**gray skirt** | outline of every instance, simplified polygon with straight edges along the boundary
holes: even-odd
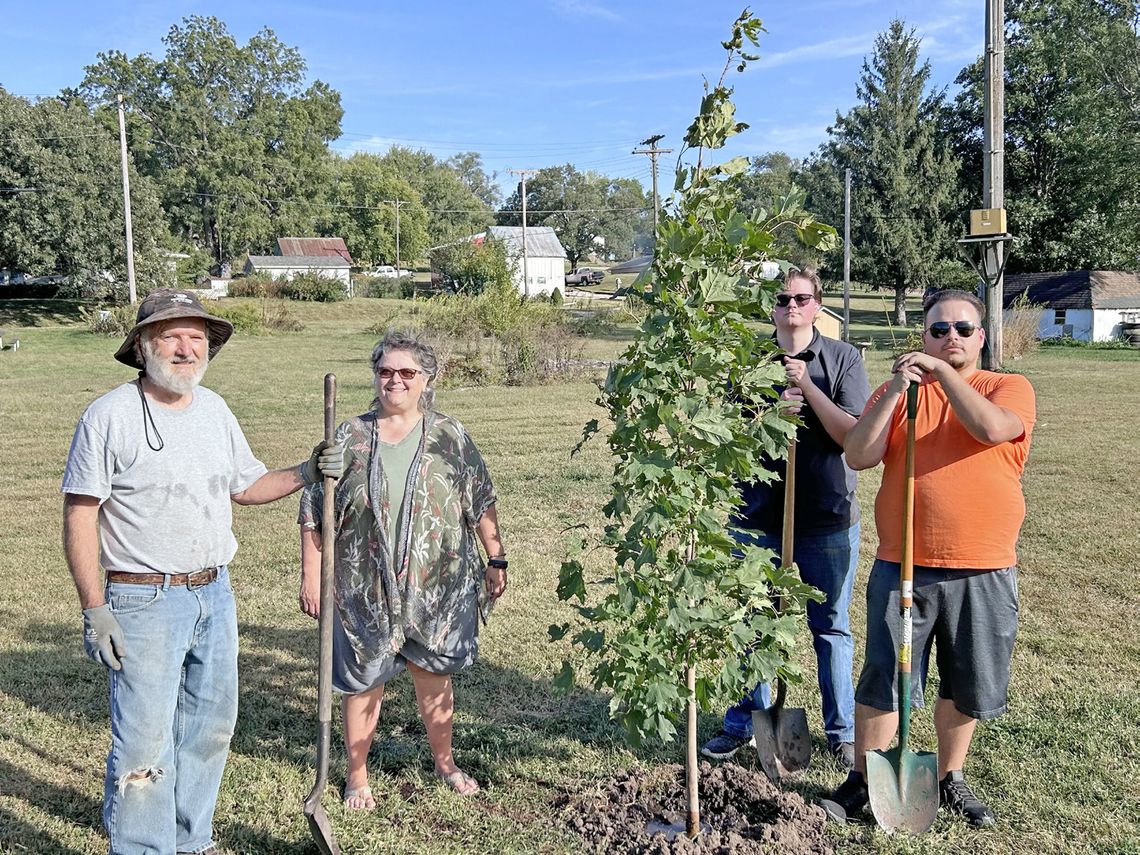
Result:
[[[451,631],[445,639],[440,651],[430,650],[414,638],[408,637],[399,651],[370,661],[360,662],[346,634],[338,611],[334,609],[333,644],[333,691],[343,694],[358,694],[378,687],[405,670],[409,662],[433,674],[455,674],[472,665],[477,659],[479,621],[477,600],[472,596],[468,601]]]

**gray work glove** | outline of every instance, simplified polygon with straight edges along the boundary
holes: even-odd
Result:
[[[344,445],[330,445],[323,440],[315,446],[311,456],[300,468],[301,477],[305,487],[319,482],[323,476],[339,480],[344,470]]]
[[[125,656],[125,641],[121,627],[107,604],[83,610],[84,624],[84,651],[91,659],[114,670],[121,670],[120,659]]]

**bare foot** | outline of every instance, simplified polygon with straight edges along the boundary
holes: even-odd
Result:
[[[375,809],[376,805],[370,786],[365,785],[361,787],[351,788],[346,786],[343,792],[343,801],[345,809],[351,811],[370,811]]]

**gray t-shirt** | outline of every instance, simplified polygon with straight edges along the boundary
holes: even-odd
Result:
[[[129,382],[93,401],[80,419],[70,449],[60,492],[100,498],[99,524],[102,567],[110,571],[184,573],[231,562],[238,547],[232,531],[231,494],[243,492],[268,470],[254,457],[235,417],[221,397],[207,388],[197,387],[190,406],[176,411],[149,400],[149,409],[164,446],[157,452],[149,446],[144,430],[144,413],[136,382]],[[158,444],[151,428],[151,443]]]

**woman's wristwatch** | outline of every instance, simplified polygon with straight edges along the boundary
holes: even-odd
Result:
[[[504,557],[493,557],[488,559],[487,564],[490,567],[502,570],[506,570],[508,567],[508,560]]]

